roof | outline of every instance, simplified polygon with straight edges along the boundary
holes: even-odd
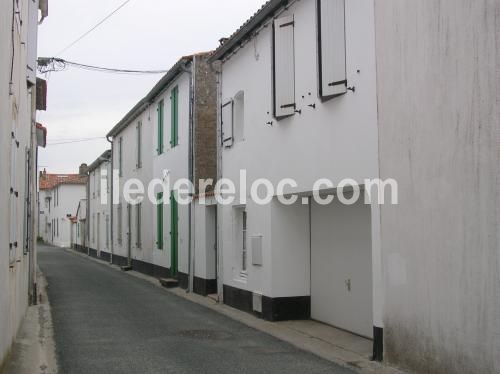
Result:
[[[118,124],[117,123],[107,135],[107,137],[114,137],[126,128],[128,124],[140,115],[144,111],[146,107],[150,105],[163,90],[170,85],[177,76],[186,71],[187,66],[192,62],[194,56],[208,54],[210,53],[198,53],[200,54],[185,56],[178,60],[176,64],[168,71],[152,89],[149,93],[132,108]]]
[[[103,163],[111,160],[111,150],[106,150],[103,154],[96,159],[88,168],[89,173],[90,172],[94,170],[100,166]]]
[[[78,174],[48,174],[43,171],[40,177],[39,182],[40,190],[49,190],[54,188],[60,185],[85,185],[87,182],[87,176]]]
[[[254,31],[263,25],[277,10],[291,2],[291,0],[269,0],[249,19],[236,31],[218,48],[214,52],[210,58],[211,63],[212,62],[220,60],[242,44],[243,40],[249,36]]]

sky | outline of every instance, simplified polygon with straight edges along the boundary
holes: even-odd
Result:
[[[60,57],[70,61],[91,65],[115,68],[141,70],[167,70],[182,56],[215,49],[220,38],[229,36],[263,5],[266,0],[185,0],[181,1],[165,0],[132,0],[94,31],[60,55],[55,55],[87,31],[124,2],[124,0],[50,0],[49,5],[49,15],[39,27],[38,57]],[[163,75],[131,75],[113,74],[70,68],[40,76],[48,81],[47,112],[39,111],[37,121],[48,128],[47,148],[39,151],[39,167],[51,173],[77,173],[79,165],[83,163],[90,164],[110,146],[105,137],[108,132],[154,85]],[[101,138],[88,141],[80,141],[88,138]]]

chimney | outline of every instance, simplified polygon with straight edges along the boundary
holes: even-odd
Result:
[[[84,163],[80,165],[79,170],[79,174],[82,175],[87,175],[88,169],[88,165],[85,163]]]

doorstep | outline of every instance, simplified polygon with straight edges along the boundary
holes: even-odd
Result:
[[[372,341],[330,326],[312,320],[298,321],[271,322],[258,318],[253,315],[217,302],[213,295],[205,296],[187,292],[180,288],[165,288],[159,283],[158,279],[135,271],[131,271],[127,274],[146,281],[168,292],[213,310],[250,327],[266,333],[312,354],[360,373],[373,374],[400,374],[404,371],[378,362],[370,361]],[[84,254],[68,249],[72,253],[120,271],[119,267],[88,256]]]

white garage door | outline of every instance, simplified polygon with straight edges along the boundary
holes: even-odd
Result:
[[[311,311],[312,318],[372,339],[373,332],[372,301],[371,225],[371,207],[362,202],[349,206],[344,205],[336,200],[331,204],[324,206],[312,202],[311,211]]]

